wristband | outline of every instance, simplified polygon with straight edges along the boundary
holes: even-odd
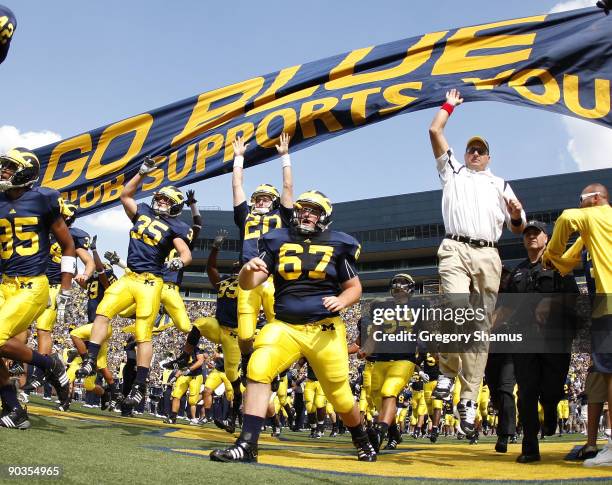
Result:
[[[236,168],[236,167],[243,168],[244,160],[244,156],[240,155],[236,155],[234,159],[233,167]]]
[[[74,275],[76,272],[76,258],[73,256],[62,256],[61,259],[61,263],[60,268],[62,273],[69,273]]]
[[[514,226],[519,226],[521,225],[523,221],[522,218],[516,219],[511,218],[511,224]]]
[[[291,166],[291,162],[290,155],[288,154],[284,154],[281,158],[281,164],[282,168],[289,167]]]
[[[449,116],[452,115],[452,114],[454,110],[454,106],[449,103],[445,102],[441,107],[441,109],[447,112]]]

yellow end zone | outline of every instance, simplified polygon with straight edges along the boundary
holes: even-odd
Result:
[[[582,445],[583,441],[541,443],[542,463],[520,465],[515,462],[521,445],[511,445],[509,453],[502,455],[494,452],[492,443],[473,445],[439,443],[435,445],[405,440],[395,452],[379,455],[377,463],[361,463],[357,461],[352,446],[345,441],[333,442],[282,441],[262,434],[260,441],[259,464],[283,468],[296,468],[314,471],[366,475],[370,476],[476,480],[531,480],[612,479],[612,468],[585,468],[581,462],[563,460],[573,447]],[[141,418],[122,418],[111,415],[102,416],[73,412],[63,414],[49,408],[30,406],[27,410],[34,414],[63,419],[81,419],[143,425],[156,429],[174,428],[164,436],[177,438],[231,443],[231,437],[223,431],[212,428],[195,427],[186,425],[168,425]],[[187,448],[167,448],[173,452],[207,457],[211,450]]]

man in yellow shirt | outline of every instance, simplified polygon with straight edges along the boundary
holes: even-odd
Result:
[[[591,336],[594,369],[604,375],[608,391],[608,402],[612,402],[612,208],[609,203],[609,196],[607,188],[601,184],[595,183],[584,188],[580,197],[580,208],[565,210],[556,221],[552,237],[543,256],[543,264],[553,265],[563,274],[569,272],[580,260],[580,252],[583,245],[592,257],[593,271],[597,293],[593,302]],[[612,466],[612,439],[595,457],[584,462],[584,466]],[[581,236],[569,250],[565,251],[568,238],[576,231]]]

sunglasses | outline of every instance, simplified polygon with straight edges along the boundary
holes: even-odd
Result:
[[[580,202],[581,203],[588,198],[598,195],[601,195],[601,192],[593,192],[589,193],[581,194],[579,198]]]
[[[470,154],[471,155],[477,152],[481,155],[488,155],[489,151],[485,148],[473,146],[466,148],[466,153]]]

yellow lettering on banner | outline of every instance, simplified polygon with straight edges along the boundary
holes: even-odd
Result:
[[[401,109],[419,98],[406,95],[401,92],[405,89],[421,90],[422,86],[422,82],[409,82],[390,86],[382,93],[386,101],[395,105],[391,107],[379,110],[379,114],[384,115]]]
[[[320,119],[325,125],[330,132],[341,130],[343,128],[330,111],[338,104],[338,99],[332,97],[328,97],[303,103],[300,110],[299,120],[304,139],[316,136],[315,120]]]
[[[364,123],[366,119],[366,110],[367,98],[370,94],[374,94],[380,92],[382,88],[378,87],[379,88],[371,88],[351,93],[347,93],[342,96],[342,99],[351,99],[351,115],[354,125],[360,125]]]
[[[218,153],[223,145],[224,137],[220,134],[214,134],[205,138],[198,143],[198,152],[196,162],[196,173],[203,172],[205,169],[206,163],[206,159]]]
[[[44,174],[41,184],[43,186],[52,188],[58,190],[68,186],[77,180],[80,176],[86,164],[92,149],[92,140],[90,134],[87,133],[62,141],[55,146],[49,160],[48,166]],[[65,154],[78,149],[83,156],[65,163],[62,172],[70,174],[64,177],[54,180],[54,176],[61,158]]]
[[[297,113],[291,108],[286,108],[267,114],[258,125],[255,134],[257,144],[262,147],[271,148],[278,144],[280,136],[272,139],[269,138],[268,129],[271,122],[276,118],[282,118],[283,122],[283,126],[281,132],[286,132],[291,138],[294,135],[297,121]]]
[[[94,180],[109,174],[114,173],[124,168],[131,159],[135,157],[140,153],[153,122],[153,117],[148,112],[110,125],[106,128],[100,137],[95,151],[90,160],[85,177],[89,180]],[[114,139],[134,131],[134,136],[126,153],[118,159],[103,165],[101,162],[105,152]]]
[[[595,79],[594,87],[595,93],[595,106],[591,109],[584,108],[580,103],[579,92],[579,80],[578,76],[569,74],[564,74],[563,85],[563,96],[566,106],[574,113],[582,117],[592,119],[601,118],[609,114],[611,108],[610,93],[610,80],[604,79]]]
[[[119,198],[122,191],[124,187],[123,183],[125,178],[124,174],[120,174],[116,179],[102,183],[102,193],[103,193],[101,202],[102,204],[110,202]]]
[[[87,208],[92,206],[96,204],[99,200],[101,196],[101,188],[100,184],[95,186],[88,186],[86,190],[79,199],[79,204],[78,204],[80,208]],[[91,199],[87,199],[89,194],[91,194]]]
[[[461,82],[468,83],[473,83],[476,90],[492,90],[508,80],[516,70],[512,69],[510,70],[506,70],[496,75],[495,77],[486,79],[474,77],[468,78],[463,78]]]
[[[172,146],[183,143],[209,130],[220,126],[243,113],[246,103],[260,91],[264,83],[264,77],[259,77],[201,94],[196,102],[189,119],[182,132],[174,137],[171,143]],[[215,107],[221,100],[233,99],[220,106],[213,108],[213,103]],[[237,99],[233,98],[239,95]]]
[[[191,170],[193,166],[193,162],[195,157],[195,144],[191,144],[187,146],[185,153],[185,161],[183,167],[180,172],[177,172],[177,168],[178,150],[171,152],[169,156],[168,169],[168,179],[172,181],[177,181],[183,179]]]
[[[143,183],[142,187],[143,191],[150,190],[158,187],[164,181],[165,177],[165,172],[161,168],[153,171],[149,173],[146,177],[153,180]],[[163,157],[164,159],[167,157]]]
[[[253,123],[248,122],[236,126],[229,129],[226,134],[226,141],[225,146],[224,157],[223,161],[226,162],[232,160],[234,155],[232,143],[239,133],[245,141],[250,139],[253,136],[255,128]]]
[[[545,69],[528,69],[517,72],[508,83],[508,86],[516,90],[520,95],[529,100],[542,105],[551,105],[557,103],[560,99],[560,89],[558,84],[554,77]],[[528,86],[528,81],[535,78],[539,80],[544,89],[542,94],[534,93]]]
[[[494,68],[527,60],[531,54],[531,48],[512,50],[514,51],[495,54],[483,54],[482,52],[478,55],[470,54],[474,51],[480,51],[504,49],[511,47],[532,46],[536,37],[536,33],[524,34],[482,35],[476,36],[487,30],[522,24],[541,22],[546,19],[546,15],[540,15],[485,24],[462,28],[448,39],[443,53],[432,68],[432,75],[446,75],[481,70]]]
[[[435,43],[441,40],[446,35],[448,31],[442,31],[423,35],[418,41],[407,50],[406,55],[399,65],[394,67],[373,72],[367,72],[359,74],[354,74],[356,64],[365,58],[375,47],[369,47],[355,50],[351,52],[334,68],[330,72],[330,80],[325,85],[325,89],[330,90],[341,89],[367,83],[397,78],[409,74],[427,62],[431,56]]]
[[[296,92],[271,101],[258,107],[256,107],[246,112],[246,116],[251,116],[263,112],[300,100],[311,97],[318,89],[320,85],[309,87]]]
[[[301,64],[280,70],[277,76],[269,87],[259,96],[254,101],[254,107],[260,107],[276,99],[276,93],[290,81],[300,69]]]

